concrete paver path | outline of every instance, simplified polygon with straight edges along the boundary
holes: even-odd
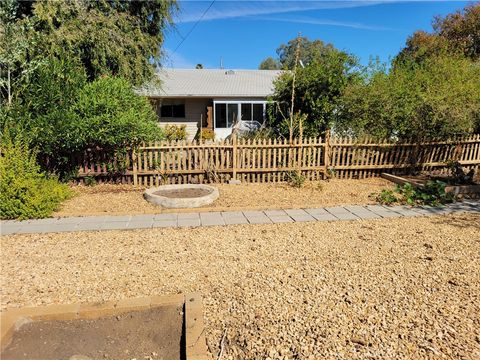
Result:
[[[294,222],[355,220],[423,216],[445,214],[455,212],[475,212],[480,213],[480,201],[469,200],[440,207],[419,207],[368,205],[364,206],[355,205],[315,208],[254,211],[200,212],[110,216],[97,216],[54,218],[22,221],[1,221],[0,226],[1,235],[15,234],[84,231],[162,228],[196,227],[203,226],[217,226],[239,224],[260,224]]]

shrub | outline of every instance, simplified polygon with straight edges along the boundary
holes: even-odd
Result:
[[[187,136],[186,125],[166,125],[164,129],[164,134],[166,139],[170,141],[175,141],[186,140]]]
[[[57,210],[61,202],[71,196],[71,192],[67,185],[59,183],[56,178],[47,176],[40,171],[40,168],[36,162],[36,154],[28,149],[28,145],[22,138],[18,137],[12,140],[7,132],[4,132],[1,149],[0,164],[0,218],[5,219],[17,219],[42,218],[50,216],[53,211]]]
[[[385,189],[381,193],[376,196],[376,200],[381,204],[390,205],[398,202],[404,204],[413,206],[418,205],[430,205],[435,206],[453,201],[454,199],[453,195],[445,192],[446,183],[436,180],[434,181],[428,181],[423,188],[415,187],[411,184],[407,183],[402,186],[397,185],[394,191]]]
[[[215,140],[215,134],[213,129],[204,128],[196,135],[197,140]]]
[[[136,94],[130,84],[125,79],[114,77],[102,77],[88,84],[84,71],[74,59],[61,59],[49,58],[31,74],[28,86],[22,89],[22,96],[13,104],[6,116],[0,116],[1,123],[12,122],[25,129],[30,145],[38,150],[38,159],[41,166],[50,172],[57,173],[61,179],[66,179],[75,174],[76,164],[70,162],[73,157],[82,156],[85,150],[99,148],[111,159],[114,155],[113,149],[134,146],[139,143],[162,139],[162,133],[154,109],[146,98]]]
[[[394,191],[386,189],[383,189],[380,194],[376,195],[376,201],[382,204],[386,205],[390,205],[397,202],[398,201],[397,197],[394,192]]]
[[[273,129],[271,128],[265,127],[259,128],[261,129],[241,133],[239,137],[243,139],[258,140],[262,140],[275,139],[276,135]]]
[[[304,175],[298,170],[294,170],[296,171],[291,171],[287,173],[287,175],[288,183],[293,187],[299,188],[303,187],[304,184],[306,179]]]
[[[453,182],[453,184],[458,184],[462,185],[467,184],[474,184],[473,178],[474,178],[475,173],[474,169],[472,169],[467,173],[464,171],[459,161],[453,160],[451,160],[446,163],[448,169],[449,169]]]

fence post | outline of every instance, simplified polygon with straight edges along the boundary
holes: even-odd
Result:
[[[233,133],[232,138],[232,168],[233,166],[232,173],[232,179],[235,180],[237,179],[237,137],[236,133]]]
[[[328,169],[330,165],[330,156],[331,146],[330,141],[331,143],[330,136],[330,131],[331,130],[327,129],[325,134],[324,149],[324,168],[325,166],[324,174],[324,178],[326,178],[328,173]]]
[[[133,180],[134,186],[137,186],[138,184],[138,177],[137,162],[138,160],[135,147],[133,148],[132,149],[132,157],[133,175]]]

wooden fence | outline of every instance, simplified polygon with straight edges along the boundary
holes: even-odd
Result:
[[[161,142],[144,145],[132,150],[125,150],[124,155],[110,160],[101,152],[89,151],[79,162],[79,180],[94,177],[101,180],[112,181],[148,186],[176,183],[186,183],[225,182],[233,178],[246,182],[281,182],[286,180],[293,171],[299,171],[309,180],[321,179],[330,176],[341,178],[363,178],[377,176],[382,172],[403,173],[413,168],[426,171],[445,171],[447,160],[458,160],[467,169],[480,167],[480,134],[446,141],[434,140],[422,143],[377,141],[367,138],[360,141],[348,138],[331,138],[327,135],[325,139],[320,138],[296,139],[292,142],[283,139],[267,140],[256,140],[234,139],[225,141],[208,143],[188,142]]]

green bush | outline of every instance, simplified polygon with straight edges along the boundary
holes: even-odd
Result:
[[[57,179],[53,177],[48,177],[40,171],[40,168],[36,162],[36,154],[30,151],[25,141],[18,137],[13,140],[9,136],[8,132],[4,132],[1,148],[0,165],[0,218],[5,219],[19,219],[42,218],[50,216],[52,212],[58,209],[61,202],[65,200],[71,196],[71,192],[67,185],[59,183]]]
[[[202,130],[198,132],[197,137],[196,135],[197,140],[214,140],[215,138],[215,134],[213,129],[203,128]]]
[[[291,171],[287,173],[287,179],[288,183],[293,187],[298,188],[304,187],[303,186],[306,180],[306,177],[298,170],[294,170],[296,171]]]
[[[101,148],[109,160],[115,156],[115,150],[162,138],[162,130],[158,125],[157,116],[147,98],[137,95],[130,84],[122,78],[102,77],[88,84],[85,74],[75,60],[63,59],[50,59],[39,67],[31,74],[30,85],[23,90],[21,99],[14,103],[6,116],[0,116],[1,125],[6,122],[12,122],[24,129],[31,146],[38,149],[38,161],[45,170],[58,174],[63,181],[74,175],[78,167],[71,159],[82,156],[85,150]]]
[[[164,135],[167,140],[172,141],[177,141],[186,140],[187,136],[186,125],[182,124],[184,125],[166,125],[164,129]]]
[[[390,205],[397,202],[398,201],[397,197],[394,192],[394,191],[386,189],[383,189],[380,194],[376,195],[375,199],[378,202],[385,205]]]
[[[389,205],[396,203],[400,203],[413,206],[418,205],[430,205],[435,206],[453,201],[454,199],[453,195],[445,192],[445,189],[447,184],[441,181],[436,180],[434,181],[428,181],[423,188],[415,187],[411,184],[407,183],[402,186],[397,185],[394,191],[385,189],[381,191],[381,193],[376,196],[376,201],[382,204]]]

